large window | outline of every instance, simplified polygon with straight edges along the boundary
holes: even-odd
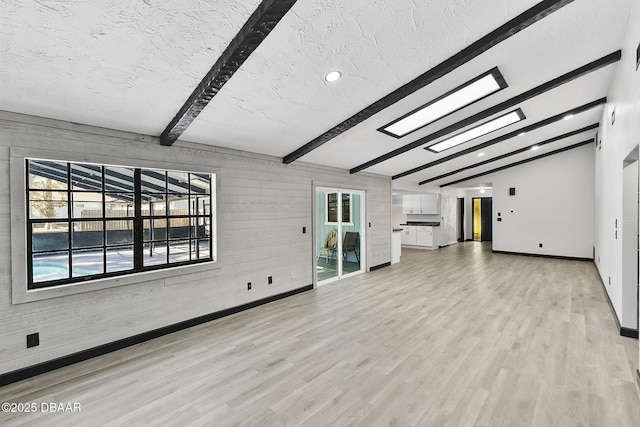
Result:
[[[215,197],[215,175],[211,174],[120,166],[27,159],[27,255],[28,289],[34,289],[144,271],[197,263],[215,261],[214,215]]]

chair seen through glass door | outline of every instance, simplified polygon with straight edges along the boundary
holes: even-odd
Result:
[[[318,283],[332,281],[346,275],[362,271],[362,244],[363,204],[364,194],[344,190],[316,189],[316,260],[315,264]]]

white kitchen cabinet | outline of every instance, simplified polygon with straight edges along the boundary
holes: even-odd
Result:
[[[416,246],[424,246],[433,247],[433,227],[429,226],[416,226]]]
[[[402,234],[401,241],[402,245],[415,245],[417,244],[416,235],[416,227],[414,226],[403,226],[402,229]]]
[[[413,246],[419,248],[426,248],[435,249],[439,247],[439,226],[429,226],[409,225],[407,226],[402,226],[401,239],[401,244],[405,246]]]
[[[417,194],[415,195],[404,195],[402,199],[402,208],[403,214],[421,214],[421,196]]]
[[[420,197],[420,204],[421,214],[440,214],[440,199],[438,194],[421,194]]]
[[[402,210],[403,214],[440,214],[440,200],[438,194],[414,194],[412,195],[404,195],[403,197]]]

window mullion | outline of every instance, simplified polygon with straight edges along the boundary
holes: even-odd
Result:
[[[165,201],[165,260],[165,264],[169,264],[170,241],[169,237],[170,231],[170,208],[169,193],[169,175],[168,171],[165,171],[165,195],[164,193]]]
[[[143,230],[142,207],[141,174],[141,169],[137,168],[134,172],[134,192],[135,190],[134,202],[134,271],[140,271],[143,267]]]
[[[106,201],[106,171],[104,166],[101,166],[101,170],[102,208],[102,241],[103,263],[103,273],[106,274],[107,270],[107,223],[106,218],[107,214]]]
[[[72,208],[72,195],[71,172],[71,164],[67,162],[67,218],[68,252],[69,278],[73,278],[72,248],[73,244],[72,239],[73,235]]]

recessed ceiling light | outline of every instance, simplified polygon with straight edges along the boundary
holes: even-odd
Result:
[[[479,153],[478,152],[478,157],[481,157],[485,155],[485,153],[483,152]]]
[[[480,191],[480,193],[484,194],[485,193],[485,189],[483,188],[481,188]]]
[[[535,145],[531,147],[531,149],[532,151],[536,151],[540,148],[539,145]]]
[[[330,72],[325,76],[325,80],[328,82],[332,82],[336,81],[341,77],[341,73],[338,71],[334,71]]]
[[[494,119],[463,132],[426,148],[428,150],[438,153],[445,150],[469,141],[495,131],[525,119],[524,113],[519,108]]]
[[[569,114],[565,116],[564,115],[563,119],[568,120],[574,117],[574,115],[573,114]]]
[[[441,118],[477,101],[508,86],[497,67],[483,74],[455,89],[424,105],[402,117],[384,126],[377,130],[398,138],[402,137],[423,127]]]

